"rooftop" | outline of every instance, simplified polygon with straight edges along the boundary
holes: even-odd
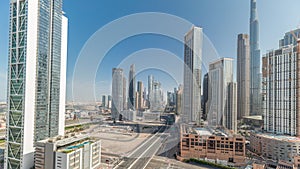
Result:
[[[258,135],[262,137],[268,138],[271,139],[275,139],[280,141],[295,142],[299,142],[300,144],[300,138],[298,137],[285,135],[281,135],[270,133],[255,133]]]

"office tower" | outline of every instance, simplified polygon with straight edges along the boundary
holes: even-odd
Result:
[[[251,0],[251,6],[250,27],[250,115],[261,115],[261,105],[262,107],[261,98],[261,82],[260,65],[261,59],[259,45],[259,23],[258,19],[257,10],[256,0]]]
[[[224,123],[226,128],[234,132],[235,134],[237,131],[237,87],[236,83],[232,82],[229,82],[227,86],[227,91],[225,111],[225,121]]]
[[[111,95],[108,95],[107,98],[107,108],[111,109],[112,105],[112,99]]]
[[[101,106],[105,108],[106,106],[106,96],[104,95],[102,95],[102,102]]]
[[[126,92],[127,90],[126,91],[127,88],[127,81],[126,77],[123,77],[123,109],[126,110],[127,110],[127,100],[126,102],[127,98]]]
[[[193,26],[191,30],[185,35],[184,40],[185,44],[184,51],[184,79],[183,102],[183,121],[187,123],[191,122],[195,122],[199,124],[201,120],[201,73],[202,47],[203,35],[202,28]]]
[[[129,76],[128,82],[129,86],[128,99],[129,97],[128,104],[128,109],[133,109],[131,110],[135,109],[135,97],[136,87],[135,72],[135,66],[133,63],[130,67]]]
[[[88,169],[99,168],[101,161],[101,141],[96,138],[89,137],[89,135],[83,135],[79,135],[62,137],[62,136],[55,137],[43,140],[36,143],[36,153],[34,161],[35,161],[35,169],[58,169],[83,168]]]
[[[263,58],[262,71],[263,69],[262,77],[263,81],[262,85],[263,93],[263,102],[264,124],[264,130],[271,133],[278,134],[296,136],[300,137],[300,113],[299,109],[300,103],[299,91],[300,79],[299,74],[300,66],[299,61],[300,57],[299,46],[293,46],[294,42],[292,40],[291,43],[286,46],[282,46],[278,49],[269,51]]]
[[[163,94],[161,88],[161,83],[157,81],[153,81],[153,88],[151,93],[153,94],[151,94],[150,109],[152,111],[161,111],[162,109],[163,98],[162,95]]]
[[[207,118],[207,107],[206,109],[208,98],[208,92],[209,76],[207,72],[204,76],[203,81],[203,85],[202,96],[203,94],[202,99],[202,117],[205,121]]]
[[[182,101],[183,87],[181,84],[178,88],[178,89],[176,93],[176,114],[178,114],[178,115],[182,113]]]
[[[174,106],[175,104],[174,98],[175,100],[174,93],[172,92],[167,92],[167,105],[170,106]]]
[[[34,1],[12,0],[10,2],[9,56],[8,75],[8,103],[5,163],[5,168],[20,168],[27,169],[33,167],[34,161],[34,146],[37,141],[64,133],[64,116],[64,109],[63,105],[65,101],[65,75],[67,47],[67,19],[63,17],[62,6],[62,0],[52,1]]]
[[[120,112],[123,111],[123,69],[117,68],[113,68],[112,71],[112,105],[111,112],[113,121],[119,120],[121,118],[120,116]]]
[[[144,87],[143,94],[143,107],[147,107],[147,92],[145,91],[147,91],[146,88],[147,87]]]
[[[144,87],[142,81],[138,81],[137,89],[138,95],[139,99],[138,97],[138,102],[136,103],[138,103],[137,107],[138,109],[142,109],[143,107],[143,100],[144,102],[143,95],[143,91]]]
[[[240,120],[245,116],[249,116],[250,114],[250,50],[249,39],[247,34],[240,34],[238,35],[237,46],[237,96],[238,100],[237,109],[238,115],[237,119]]]
[[[229,113],[227,111],[226,109],[228,84],[232,82],[233,82],[233,59],[229,58],[222,58],[213,62],[209,65],[209,84],[208,113],[208,117],[207,115],[209,125],[214,127],[219,126],[225,126],[226,119],[225,115]]]

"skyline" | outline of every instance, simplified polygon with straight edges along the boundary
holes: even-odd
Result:
[[[122,16],[139,12],[162,12],[172,14],[188,20],[197,26],[202,27],[204,32],[213,43],[221,57],[231,57],[236,59],[236,38],[237,34],[250,32],[248,27],[250,4],[248,1],[236,1],[222,2],[214,3],[210,1],[205,1],[189,3],[180,2],[172,3],[169,1],[162,2],[160,7],[154,4],[134,1],[125,5],[122,1],[120,6],[124,5],[129,8],[121,10],[116,5],[113,9],[114,2],[102,2],[90,1],[97,4],[89,8],[83,8],[88,4],[84,1],[71,2],[67,1],[64,3],[63,8],[69,18],[69,45],[67,83],[67,92],[68,100],[70,100],[70,84],[76,59],[82,47],[88,38],[98,29],[110,22]],[[293,0],[282,2],[278,0],[271,4],[267,1],[258,1],[258,9],[261,28],[260,29],[260,42],[261,52],[265,54],[267,50],[278,47],[278,40],[283,33],[296,28],[300,21],[300,17],[293,15],[297,11],[296,7],[300,5],[300,2]],[[103,63],[98,71],[96,80],[97,86],[97,94],[98,100],[101,100],[101,95],[110,93],[111,78],[105,74],[111,75],[111,67],[116,67],[116,63],[120,62],[122,58],[135,51],[149,47],[155,48],[156,47],[171,51],[182,59],[183,57],[183,46],[172,39],[155,35],[144,35],[131,37],[117,44],[107,55]],[[0,17],[4,24],[0,26],[0,86],[1,91],[5,91],[7,83],[6,82],[8,35],[8,9],[9,2],[1,1],[0,6]],[[165,78],[153,73],[156,78],[161,81],[166,91],[179,86],[166,84],[161,79]],[[271,9],[278,7],[282,8],[289,7],[289,11],[280,14]],[[276,21],[272,20],[273,16],[282,22],[281,27],[277,26],[275,30],[272,25],[276,26]],[[0,92],[0,100],[6,101],[6,92]],[[100,11],[99,15],[91,16],[96,10]],[[142,78],[137,78],[137,80],[147,81],[147,76]],[[124,69],[126,76],[128,73],[124,67]],[[100,17],[99,22],[94,22]],[[273,31],[268,31],[271,26]],[[210,6],[209,11],[206,6]],[[138,42],[146,41],[142,44]],[[211,4],[217,4],[212,7]],[[84,28],[85,32],[81,32]],[[219,19],[222,15],[222,20]],[[152,74],[151,71],[147,74]],[[92,19],[86,19],[87,17]]]

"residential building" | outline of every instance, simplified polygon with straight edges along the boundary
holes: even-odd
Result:
[[[183,112],[182,116],[183,122],[187,123],[194,122],[200,125],[201,117],[201,72],[202,62],[201,64],[202,55],[203,33],[202,28],[193,26],[190,31],[187,32],[184,38],[185,45],[184,48],[184,76],[183,103],[182,112]]]
[[[259,46],[259,24],[257,10],[257,5],[256,0],[251,0],[250,19],[250,73],[250,115],[260,115],[262,114],[261,109],[262,104],[261,95],[261,75],[260,70],[261,56]]]
[[[249,116],[250,114],[250,49],[249,38],[247,34],[239,34],[238,36],[237,49],[237,101],[238,99],[237,108],[237,119],[240,120],[245,116]]]
[[[112,71],[112,105],[111,112],[113,121],[120,120],[121,120],[120,112],[123,111],[123,69],[117,68],[113,68]]]
[[[232,114],[232,112],[227,111],[231,109],[226,109],[228,86],[228,84],[233,82],[233,59],[229,58],[222,58],[210,63],[209,68],[209,85],[208,110],[208,115],[207,117],[208,125],[217,127],[218,126],[226,126],[226,115],[228,114]]]
[[[186,159],[192,158],[201,159],[209,161],[214,161],[212,162],[218,161],[225,165],[228,165],[236,167],[245,165],[246,153],[246,141],[244,137],[236,135],[228,135],[220,130],[215,130],[211,128],[198,128],[200,127],[195,128],[185,125],[181,125],[180,134],[180,157]]]
[[[36,143],[35,162],[35,168],[38,169],[70,169],[75,168],[92,169],[96,169],[100,167],[101,161],[101,141],[98,139],[89,137],[88,135],[77,135],[75,136],[59,136],[40,141]]]
[[[33,167],[34,163],[34,144],[38,141],[64,133],[64,126],[66,71],[68,19],[63,16],[62,7],[62,0],[50,1],[42,1],[38,0],[34,1],[10,0],[10,14],[8,71],[8,90],[7,95],[8,99],[7,128],[6,139],[5,162],[4,168],[10,169],[15,168],[27,169]]]

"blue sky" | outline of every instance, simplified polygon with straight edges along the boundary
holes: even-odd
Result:
[[[110,22],[121,17],[131,14],[143,12],[159,12],[171,14],[185,19],[198,26],[202,27],[204,32],[214,45],[221,57],[236,57],[236,42],[237,34],[242,33],[248,33],[249,29],[249,16],[250,4],[249,0],[188,0],[184,1],[176,0],[154,0],[150,1],[144,0],[129,0],[131,1],[113,0],[102,1],[96,0],[64,0],[64,4],[63,8],[69,20],[68,68],[67,79],[68,77],[68,98],[70,98],[70,85],[76,60],[85,42],[99,29]],[[300,16],[299,12],[300,0],[258,0],[257,4],[260,24],[260,46],[263,54],[269,49],[278,48],[278,39],[282,38],[284,33],[300,25]],[[104,94],[108,94],[110,90],[111,68],[117,66],[123,58],[136,51],[146,48],[159,48],[170,51],[177,55],[179,58],[183,58],[183,47],[181,43],[170,38],[148,34],[150,35],[136,36],[127,39],[121,42],[111,49],[103,61],[98,71],[96,79],[97,89],[97,95]],[[7,52],[8,40],[9,6],[9,0],[1,0],[0,5],[0,100],[5,100],[6,92]],[[177,85],[172,79],[165,74],[161,74],[154,71],[153,73],[158,80],[162,81],[165,90],[171,89]],[[151,71],[142,73],[137,78],[142,80],[146,83],[146,75],[151,73]]]

